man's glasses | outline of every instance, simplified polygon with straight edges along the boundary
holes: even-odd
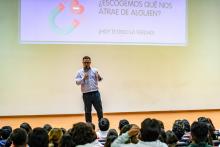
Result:
[[[92,62],[82,62],[85,64],[90,64]]]

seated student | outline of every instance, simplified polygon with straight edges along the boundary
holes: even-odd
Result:
[[[139,127],[135,125],[133,125],[131,129],[127,132],[118,137],[112,144],[112,147],[167,147],[167,145],[158,140],[158,139],[160,132],[161,129],[158,120],[154,119],[146,118],[141,124],[141,129],[139,129]],[[125,144],[126,141],[130,139],[130,137],[138,135],[140,132],[139,139],[140,139],[138,143],[136,144]]]
[[[169,147],[176,147],[177,142],[178,140],[174,132],[169,130],[169,131],[166,132],[166,143],[168,146]]]
[[[208,139],[206,140],[208,140],[208,144],[213,145],[213,140],[217,140],[217,136],[215,134],[215,128],[210,118],[203,117],[199,117],[198,120],[198,122],[203,122],[207,124],[208,126],[209,131],[208,135]]]
[[[190,147],[212,147],[210,144],[209,146],[207,142],[208,130],[209,132],[207,124],[203,122],[199,122],[195,121],[191,126],[191,130],[192,142],[189,146]]]
[[[114,129],[110,129],[108,132],[106,140],[104,147],[111,147],[112,142],[118,137],[118,134],[116,130]]]
[[[100,143],[104,145],[105,143],[108,132],[108,131],[110,124],[108,119],[106,118],[102,118],[99,120],[98,127],[99,125],[99,130],[97,133],[96,131],[97,137]]]
[[[12,132],[12,128],[9,126],[3,126],[1,129],[0,136],[1,140],[0,138],[0,147],[5,147],[6,143],[8,138]]]
[[[27,139],[28,141],[27,133],[24,129],[20,128],[18,128],[14,130],[13,131],[10,137],[13,145],[13,147],[26,147],[27,145]]]
[[[129,121],[127,119],[123,119],[119,121],[119,125],[118,128],[121,132],[121,130],[123,127],[124,126],[129,124]]]
[[[26,122],[25,122],[21,124],[20,123],[20,128],[24,128],[22,129],[26,130],[27,134],[28,134],[32,131],[32,127],[30,126],[31,125]]]
[[[134,124],[130,124],[123,126],[123,127],[120,132],[120,136],[121,135],[127,132],[131,129],[133,125],[136,125]],[[138,135],[134,136],[132,136],[129,140],[124,143],[126,144],[132,143],[137,144],[138,142]]]
[[[187,139],[183,139],[184,133],[185,135],[184,125],[182,121],[180,120],[176,120],[173,125],[172,130],[176,136],[178,140],[177,145],[178,146],[188,146],[190,142],[190,141],[189,139],[185,140]]]
[[[79,123],[74,124],[71,130],[70,134],[71,134],[74,145],[74,146],[79,147],[99,147],[104,146],[102,145],[98,142],[96,133],[95,132],[91,126],[92,125],[88,125],[88,124],[83,122],[79,122]]]
[[[73,137],[69,134],[67,133],[63,135],[61,140],[59,144],[59,147],[73,147],[74,145],[72,138]]]
[[[48,132],[44,129],[39,127],[38,128],[34,128],[29,134],[29,136],[28,143],[29,147],[48,147],[49,140],[48,136]]]
[[[49,147],[58,147],[58,145],[63,135],[63,133],[61,129],[59,128],[53,128],[53,130],[52,128],[48,134],[49,138]]]
[[[49,132],[52,128],[52,126],[50,124],[46,124],[43,126],[43,130],[44,128],[49,134]]]

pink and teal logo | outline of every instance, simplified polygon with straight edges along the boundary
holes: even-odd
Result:
[[[63,26],[60,26],[58,25],[56,20],[58,16],[66,10],[70,12],[71,14],[75,16],[76,15],[82,15],[84,13],[85,9],[83,5],[78,1],[80,0],[71,0],[71,3],[70,0],[64,0],[61,2],[53,9],[52,10],[49,16],[49,24],[53,32],[58,33],[56,34],[61,34],[66,35],[72,32],[80,25],[80,20],[76,18],[73,18],[70,24],[67,24]]]

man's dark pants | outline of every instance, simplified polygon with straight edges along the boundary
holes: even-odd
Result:
[[[94,92],[83,93],[83,99],[84,103],[85,115],[86,122],[92,122],[92,114],[91,116],[92,109],[92,105],[93,105],[97,113],[99,121],[102,117],[103,119],[103,115],[102,104],[101,99],[99,91],[92,91]]]

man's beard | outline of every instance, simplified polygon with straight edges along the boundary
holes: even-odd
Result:
[[[86,72],[91,68],[89,66],[85,66],[84,68],[84,72]]]

